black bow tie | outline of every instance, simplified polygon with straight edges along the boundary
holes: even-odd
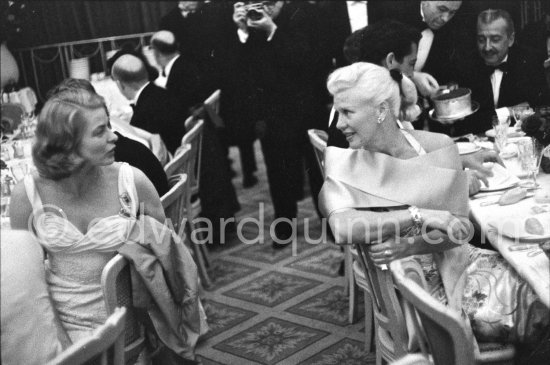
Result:
[[[507,73],[509,68],[507,62],[502,62],[501,64],[494,66],[486,65],[489,74],[492,74],[495,70],[499,70],[503,72],[503,73]]]

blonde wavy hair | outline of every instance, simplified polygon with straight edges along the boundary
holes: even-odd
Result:
[[[420,109],[417,104],[417,92],[414,83],[407,77],[403,75],[400,81],[393,80],[389,70],[381,66],[375,64],[362,62],[358,62],[348,66],[337,69],[329,76],[327,83],[327,88],[332,95],[354,88],[356,92],[363,96],[365,101],[374,105],[379,105],[383,102],[387,103],[391,112],[395,118],[408,121],[415,120],[420,113]]]

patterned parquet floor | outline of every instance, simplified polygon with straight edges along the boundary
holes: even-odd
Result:
[[[344,278],[337,273],[343,254],[330,242],[319,242],[322,237],[322,229],[311,199],[307,197],[299,203],[298,229],[295,242],[280,250],[273,249],[268,229],[273,219],[273,214],[262,156],[257,141],[255,145],[259,183],[250,189],[243,189],[237,149],[232,148],[230,154],[237,175],[233,181],[242,208],[236,217],[242,228],[240,235],[236,234],[227,237],[226,244],[210,252],[211,263],[209,270],[214,285],[203,293],[203,301],[211,331],[198,343],[197,352],[204,365],[217,364],[286,364],[374,364],[374,354],[364,352],[364,319],[361,313],[355,324],[348,324],[348,301],[344,291]]]

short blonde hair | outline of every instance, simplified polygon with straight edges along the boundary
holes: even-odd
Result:
[[[329,76],[327,83],[327,88],[332,95],[354,88],[366,101],[374,105],[379,105],[383,102],[387,103],[391,112],[395,118],[403,118],[408,119],[418,113],[410,109],[417,110],[416,104],[417,100],[416,89],[412,81],[405,76],[399,82],[393,79],[388,69],[372,63],[359,62],[348,66],[337,69]]]
[[[83,162],[78,154],[78,150],[85,130],[86,122],[84,112],[99,109],[106,110],[103,98],[82,88],[75,88],[61,91],[50,98],[45,104],[39,115],[36,131],[36,138],[32,150],[33,161],[39,174],[43,177],[55,180],[66,178],[81,167]]]

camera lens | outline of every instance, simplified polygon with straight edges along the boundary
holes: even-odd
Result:
[[[250,9],[249,11],[248,9],[247,16],[248,18],[254,21],[260,20],[263,16],[263,14],[257,10],[255,9]]]

